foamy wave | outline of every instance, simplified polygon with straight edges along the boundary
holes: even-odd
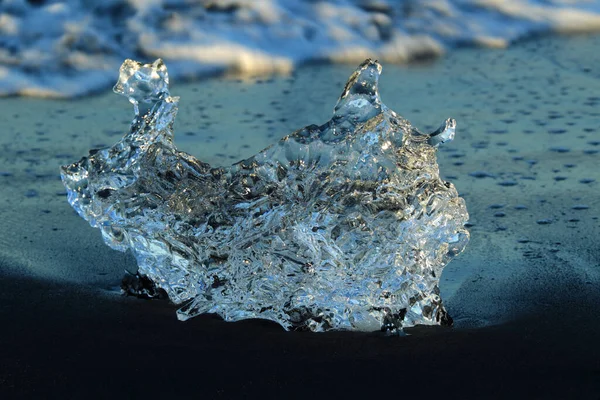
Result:
[[[18,95],[72,97],[103,89],[113,83],[116,71],[124,58],[151,59],[160,57],[168,61],[171,75],[192,77],[227,72],[252,74],[289,71],[299,64],[311,61],[358,62],[368,57],[390,62],[404,62],[438,55],[457,46],[470,45],[505,47],[514,41],[533,34],[552,32],[566,33],[600,31],[600,4],[590,0],[422,0],[418,1],[366,0],[307,1],[303,0],[63,0],[3,0],[0,4],[0,95]]]

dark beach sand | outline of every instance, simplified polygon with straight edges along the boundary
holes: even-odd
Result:
[[[378,333],[369,334],[344,332],[317,334],[284,331],[274,324],[255,320],[229,324],[214,316],[202,316],[183,323],[176,320],[173,307],[164,301],[144,301],[105,294],[71,286],[27,279],[1,278],[0,302],[2,360],[0,367],[0,398],[155,398],[159,396],[191,398],[232,398],[258,396],[269,398],[402,398],[409,396],[455,398],[555,398],[600,399],[600,324],[597,317],[598,294],[591,293],[541,295],[536,315],[501,325],[475,329],[437,328],[416,328],[407,337],[387,337]]]
[[[381,89],[384,102],[424,130],[434,130],[446,117],[456,117],[458,125],[456,140],[440,148],[439,162],[443,177],[453,182],[466,201],[471,218],[471,240],[465,252],[445,268],[440,285],[443,299],[455,321],[455,328],[416,328],[404,337],[344,332],[317,334],[284,331],[277,325],[263,321],[225,322],[214,316],[200,316],[183,323],[176,320],[175,307],[164,301],[148,301],[123,297],[109,288],[118,285],[124,269],[135,269],[133,258],[105,247],[99,234],[69,208],[58,174],[59,165],[75,161],[91,148],[114,143],[125,132],[132,113],[128,101],[109,94],[69,102],[19,98],[0,100],[0,400],[12,398],[237,398],[241,397],[290,398],[359,397],[381,399],[415,397],[600,399],[600,219],[600,97],[600,36],[545,38],[518,44],[507,50],[462,49],[428,65],[384,66]],[[293,76],[242,82],[220,79],[175,85],[171,93],[181,96],[180,117],[175,125],[177,145],[206,161],[222,165],[246,157],[302,125],[325,122],[353,66],[308,66]]]

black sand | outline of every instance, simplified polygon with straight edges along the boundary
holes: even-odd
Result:
[[[600,399],[600,324],[597,317],[598,296],[566,296],[558,300],[555,294],[532,316],[500,325],[477,329],[435,328],[415,328],[406,337],[387,337],[379,332],[370,334],[343,332],[317,334],[302,332],[285,332],[275,324],[255,320],[229,324],[214,316],[202,316],[182,323],[176,320],[173,307],[164,301],[149,301],[115,296],[90,289],[6,276],[1,279],[0,309],[2,354],[0,366],[0,398],[156,398],[233,398],[248,397],[281,398],[400,398],[408,396],[455,398],[555,398]]]
[[[227,323],[214,316],[200,316],[183,323],[176,320],[174,307],[163,301],[143,301],[102,290],[118,283],[124,269],[136,268],[132,258],[105,247],[98,232],[77,217],[67,203],[58,175],[59,165],[75,161],[93,147],[114,143],[126,129],[132,113],[127,101],[108,94],[70,102],[20,98],[0,99],[0,272],[0,400],[14,398],[243,398],[402,398],[411,397],[600,399],[600,254],[598,244],[600,233],[600,175],[597,168],[600,155],[599,68],[600,35],[534,40],[500,51],[475,49],[458,51],[432,64],[404,67],[385,66],[381,89],[385,102],[422,129],[433,129],[447,116],[458,120],[457,139],[439,150],[441,172],[465,197],[470,216],[472,238],[465,252],[446,267],[441,279],[442,296],[456,323],[455,328],[413,329],[407,337],[345,332],[318,334],[284,331],[275,324],[258,321]],[[182,96],[180,116],[175,129],[177,144],[206,161],[222,164],[239,160],[304,124],[326,121],[352,66],[311,66],[288,78],[254,84],[217,80],[181,85],[171,91]]]

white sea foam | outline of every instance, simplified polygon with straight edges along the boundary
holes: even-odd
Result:
[[[305,0],[40,0],[3,0],[0,4],[0,95],[17,95],[71,97],[103,89],[114,82],[114,72],[125,58],[152,59],[161,57],[169,63],[171,76],[179,77],[229,72],[252,74],[289,71],[299,64],[311,61],[358,62],[370,56],[388,62],[405,62],[425,57],[432,57],[459,46],[472,45],[491,47],[506,47],[516,40],[535,34],[556,32],[563,33],[600,31],[600,3],[591,0],[352,0],[309,1]]]

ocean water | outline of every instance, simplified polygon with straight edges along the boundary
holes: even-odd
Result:
[[[596,32],[600,30],[600,2],[588,0],[339,0],[332,1],[282,0],[227,0],[198,2],[186,0],[3,0],[0,4],[0,95],[15,94],[67,98],[104,90],[114,81],[113,74],[126,57],[149,61],[161,56],[167,60],[172,77],[189,78],[233,72],[246,75],[261,72],[288,72],[308,62],[329,61],[357,64],[367,57],[376,58],[386,63],[398,63],[435,57],[465,46],[504,48],[519,40],[542,34]]]
[[[468,204],[471,238],[467,250],[445,268],[441,283],[442,296],[457,326],[481,326],[499,323],[532,312],[550,312],[555,304],[600,291],[599,212],[600,103],[599,88],[600,35],[585,35],[544,37],[518,42],[506,49],[463,48],[438,59],[403,65],[385,63],[380,85],[383,101],[423,131],[433,130],[447,117],[457,118],[456,140],[441,147],[438,158],[443,177],[453,182]],[[16,97],[0,98],[0,205],[0,269],[3,273],[34,277],[98,289],[97,296],[114,296],[124,270],[135,271],[135,262],[129,255],[115,252],[104,245],[98,231],[89,227],[68,205],[58,173],[59,166],[79,159],[90,149],[112,144],[128,129],[133,109],[127,101],[107,90],[99,95],[69,100]],[[178,147],[213,165],[226,165],[251,155],[299,127],[329,120],[333,107],[354,65],[311,64],[285,73],[179,82],[172,78],[171,94],[182,96],[175,130]],[[116,82],[117,70],[110,73]]]

